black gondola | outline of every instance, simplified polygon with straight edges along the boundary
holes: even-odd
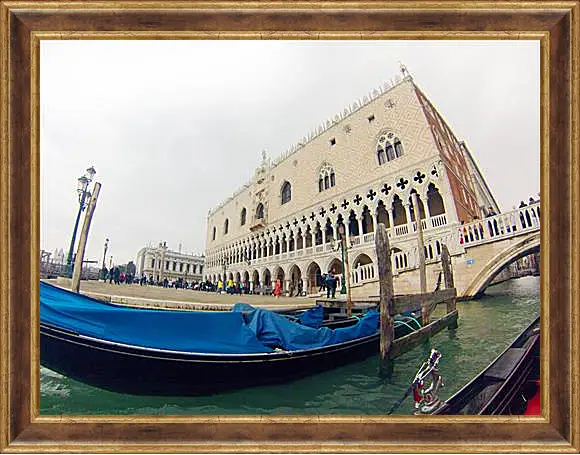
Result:
[[[434,411],[433,414],[470,415],[504,415],[535,414],[527,405],[532,398],[535,402],[539,400],[540,357],[540,331],[538,318],[528,326],[505,351],[501,354],[482,372]]]
[[[147,316],[146,320],[154,324],[157,320],[189,313],[183,318],[192,317],[191,312],[181,312],[157,310],[139,310],[117,307],[41,283],[40,359],[41,364],[68,377],[105,389],[123,393],[147,395],[201,395],[259,385],[289,381],[363,359],[377,353],[379,341],[378,326],[372,329],[372,334],[324,346],[295,350],[274,349],[269,352],[224,353],[192,351],[154,346],[146,346],[117,339],[106,339],[109,328],[94,321],[87,321],[85,315],[100,307],[108,309],[115,318],[120,310],[127,321],[132,316]],[[65,324],[56,325],[50,317],[51,306],[60,299],[68,299],[86,307],[81,319],[77,313],[66,314]],[[138,336],[140,332],[134,323],[129,334]],[[61,319],[62,309],[57,307],[56,316]],[[78,325],[84,329],[70,330],[71,326]],[[406,333],[406,327],[402,324],[398,331]],[[95,336],[100,330],[104,336]],[[156,330],[143,327],[143,331]],[[115,314],[111,308],[118,309]]]

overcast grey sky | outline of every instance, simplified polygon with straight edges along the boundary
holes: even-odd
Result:
[[[91,164],[98,171],[95,180],[102,184],[85,257],[89,260],[102,260],[104,240],[110,238],[109,254],[118,265],[135,259],[137,251],[150,242],[168,241],[168,247],[201,254],[204,249],[207,212],[252,177],[264,148],[274,158],[327,119],[399,73],[399,61],[404,63],[418,84],[461,139],[466,141],[504,211],[539,191],[539,44],[535,41],[111,41],[41,41],[41,248],[51,252],[57,247],[68,251],[78,206],[76,181]]]

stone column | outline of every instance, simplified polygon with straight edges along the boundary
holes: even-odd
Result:
[[[405,204],[404,205],[405,209],[407,218],[407,222],[409,231],[409,233],[412,233],[413,231],[411,215],[411,209],[410,211],[411,205],[412,204],[407,204],[409,203]],[[415,217],[416,219],[418,218],[416,217]]]
[[[392,210],[386,208],[387,215],[389,220],[389,226],[388,230],[392,230],[394,227],[394,221],[393,217]]]
[[[431,216],[428,204],[428,200],[426,192],[424,195],[424,199],[422,199],[424,209],[425,213],[425,218],[427,226],[427,229],[431,228],[431,222],[430,220]]]

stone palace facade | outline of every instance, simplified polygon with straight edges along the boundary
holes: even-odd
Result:
[[[148,246],[143,248],[138,252],[136,261],[137,273],[136,277],[140,278],[144,273],[148,278],[153,277],[154,282],[161,282],[166,278],[170,281],[181,279],[190,282],[198,282],[202,280],[204,269],[205,260],[204,256],[192,255],[170,250],[167,246],[165,241],[156,246]]]
[[[204,277],[213,282],[224,277],[254,289],[262,289],[280,278],[284,292],[292,295],[317,293],[320,275],[332,269],[339,276],[342,272],[340,244],[337,240],[340,225],[344,228],[348,237],[351,289],[354,296],[378,295],[374,231],[379,222],[386,225],[394,252],[395,290],[399,292],[413,290],[417,278],[404,278],[404,272],[416,268],[417,251],[416,218],[412,204],[412,193],[417,193],[419,215],[423,226],[427,261],[436,262],[439,257],[442,243],[448,244],[451,252],[458,241],[460,223],[484,217],[484,209],[498,207],[465,143],[461,142],[403,66],[401,76],[370,93],[330,119],[272,163],[265,155],[252,180],[227,200],[211,210],[207,218],[206,263]],[[428,287],[435,287],[438,273],[432,272],[428,277]]]

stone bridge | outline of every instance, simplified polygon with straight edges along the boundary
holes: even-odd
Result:
[[[540,203],[530,205],[454,228],[455,232],[449,233],[441,237],[436,236],[425,240],[427,279],[428,290],[432,290],[436,285],[441,268],[440,261],[440,244],[445,243],[450,250],[456,288],[460,299],[466,299],[480,296],[496,276],[510,264],[525,256],[540,251]],[[396,248],[392,258],[393,262],[395,293],[413,293],[418,292],[419,277],[417,248],[398,250],[396,241],[391,244]],[[357,297],[368,296],[369,289],[366,283],[376,286],[377,276],[374,262],[353,270],[351,277],[354,293]]]
[[[495,241],[468,248],[466,248],[465,259],[453,259],[458,294],[461,298],[478,297],[499,273],[504,268],[521,258],[530,254],[540,252],[540,233],[539,228],[534,232],[528,232],[508,238],[499,239]]]

